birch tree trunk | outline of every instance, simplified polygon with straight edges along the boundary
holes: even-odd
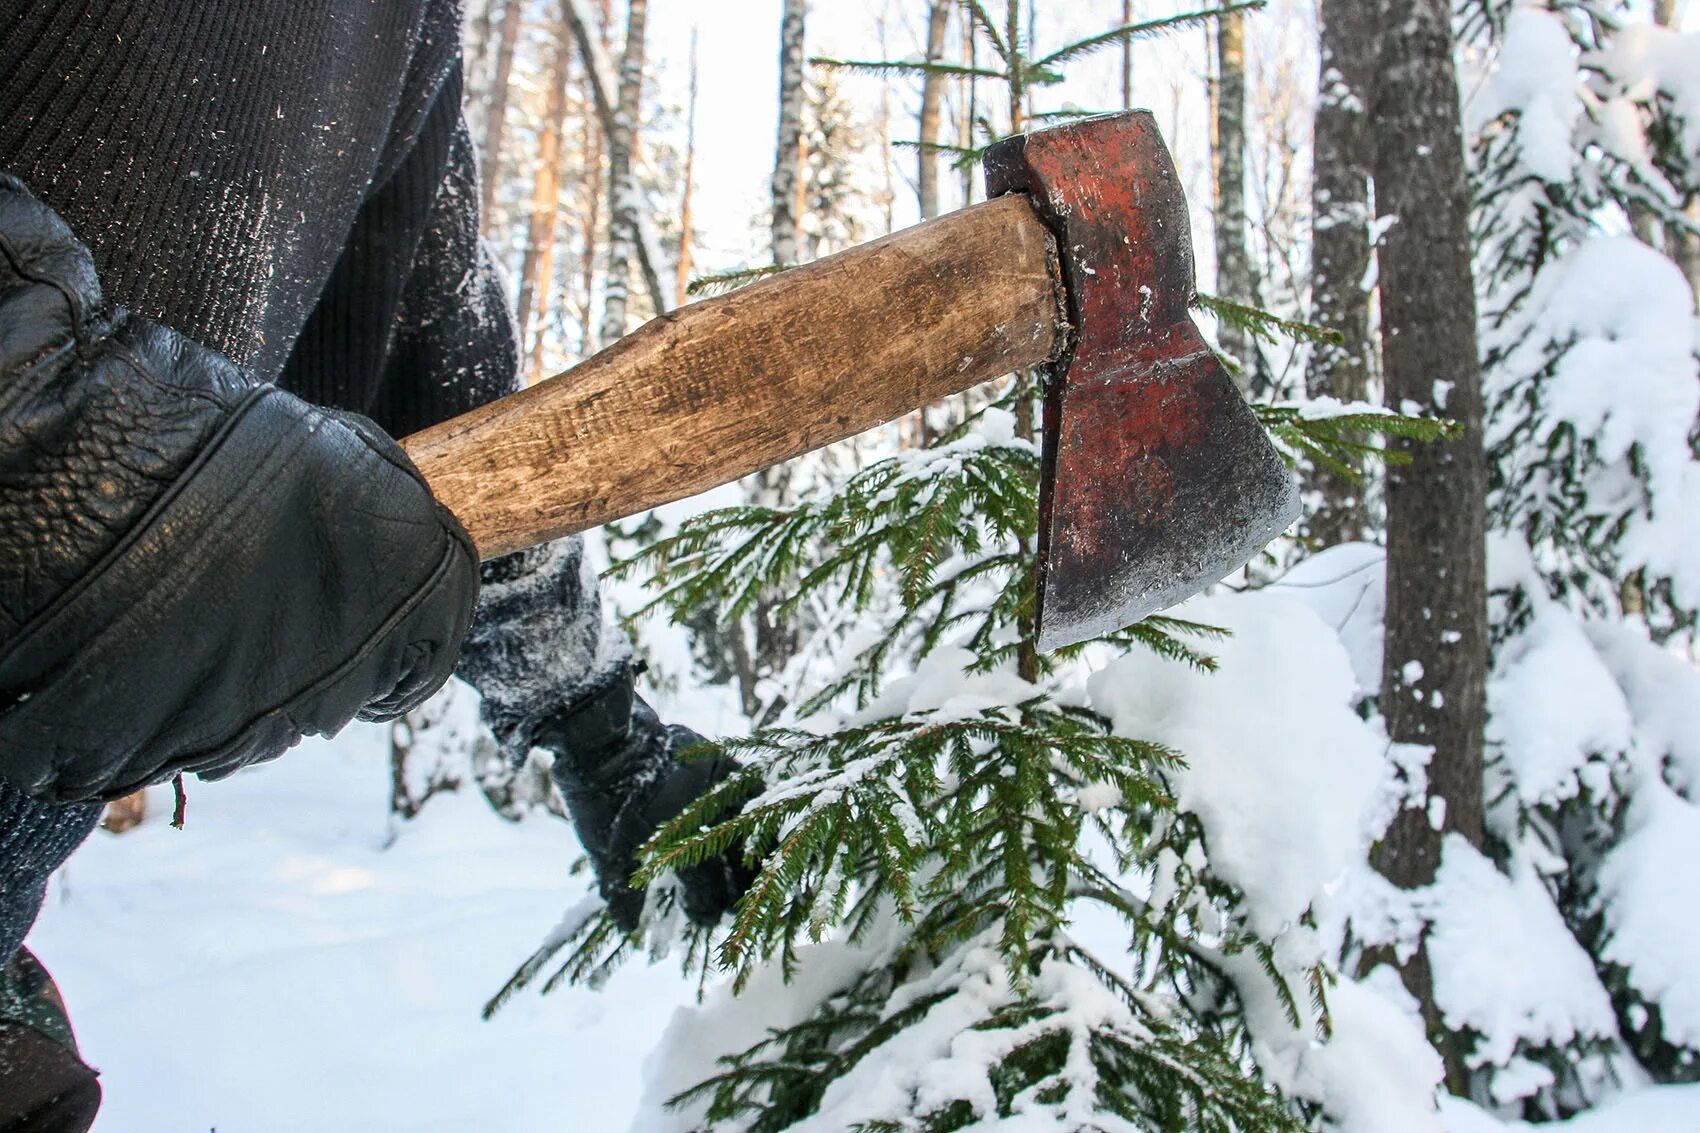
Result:
[[[1369,174],[1374,155],[1366,118],[1375,74],[1375,14],[1360,0],[1320,0],[1319,9],[1321,68],[1313,131],[1312,321],[1342,336],[1340,344],[1318,344],[1311,353],[1306,388],[1311,397],[1331,396],[1346,401],[1367,399],[1375,363],[1375,347],[1370,340],[1369,295],[1364,286],[1370,262]],[[1310,480],[1322,503],[1308,521],[1308,533],[1324,546],[1364,538],[1367,530],[1359,483],[1327,468],[1317,468]]]
[[[506,0],[502,10],[502,20],[485,114],[481,201],[481,215],[484,232],[490,231],[493,220],[496,187],[500,179],[501,156],[512,69],[522,15],[522,0]]]
[[[605,138],[610,142],[616,131],[616,120],[619,104],[619,88],[623,89],[623,77],[618,84],[611,75],[612,66],[608,58],[607,30],[612,21],[606,3],[602,3],[601,40],[591,36],[591,21],[587,20],[580,5],[584,0],[563,0],[563,11],[575,38],[579,44],[587,76],[587,85]],[[658,314],[674,305],[668,282],[671,278],[671,269],[665,269],[665,259],[649,230],[639,226],[628,259],[635,254],[652,307]],[[638,118],[631,119],[632,130],[628,166],[636,152]],[[615,195],[612,179],[609,194]],[[625,294],[629,299],[629,282]]]
[[[921,220],[932,219],[940,214],[939,191],[939,152],[931,147],[939,143],[945,78],[941,74],[929,73],[924,76],[918,127],[918,169],[917,192]],[[925,59],[931,64],[943,61],[951,0],[933,0],[930,8]]]
[[[1244,14],[1237,11],[1220,16],[1217,22],[1217,74],[1215,106],[1215,245],[1217,268],[1217,294],[1238,303],[1251,303],[1254,298],[1247,242],[1247,226],[1245,196],[1245,124],[1246,104]],[[1245,332],[1224,323],[1219,330],[1220,346],[1241,366],[1237,377],[1243,391],[1249,388],[1252,377],[1251,343]]]
[[[1390,226],[1379,248],[1383,354],[1387,402],[1445,414],[1459,422],[1464,433],[1456,440],[1424,445],[1398,442],[1412,462],[1388,468],[1387,610],[1381,705],[1392,741],[1431,747],[1426,807],[1401,811],[1371,859],[1384,876],[1402,888],[1422,887],[1434,879],[1446,833],[1457,833],[1478,847],[1483,843],[1483,762],[1484,690],[1488,655],[1484,561],[1486,474],[1482,442],[1482,399],[1467,218],[1468,198],[1449,7],[1446,0],[1377,0],[1377,81],[1369,110],[1377,213]],[[1425,944],[1399,967],[1405,984],[1421,1005],[1430,1035],[1446,1060],[1449,1085],[1462,1090],[1466,1072],[1458,1042],[1446,1032],[1437,1007]]]
[[[623,336],[626,330],[631,260],[639,237],[639,189],[632,165],[640,113],[647,0],[629,0],[625,48],[622,60],[618,96],[609,138],[609,169],[610,223],[604,314],[599,334],[604,348]]]
[[[772,183],[772,252],[775,265],[793,265],[799,260],[799,211],[798,204],[801,168],[803,85],[803,48],[807,0],[784,0],[781,28],[780,73],[778,100],[778,134]]]
[[[543,332],[542,318],[547,308],[553,276],[556,221],[559,205],[567,97],[573,43],[564,19],[556,25],[554,49],[550,66],[544,122],[540,134],[526,246],[522,264],[517,316],[517,334],[525,359],[523,372],[528,385],[539,378]],[[538,321],[535,335],[531,334],[534,318]]]
[[[780,33],[778,112],[774,170],[771,180],[771,252],[775,265],[789,266],[799,262],[803,180],[802,175],[804,48],[807,0],[784,0]],[[746,715],[758,725],[772,715],[775,706],[764,705],[758,693],[758,683],[764,676],[780,672],[797,649],[798,639],[794,625],[774,619],[773,602],[764,596],[751,611],[748,641],[742,625],[732,627],[733,666]],[[752,505],[781,508],[790,501],[791,466],[783,463],[760,471],[745,482],[745,491]]]

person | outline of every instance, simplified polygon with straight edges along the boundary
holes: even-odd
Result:
[[[724,763],[679,760],[695,733],[664,724],[635,693],[629,646],[605,622],[576,537],[486,563],[393,440],[508,392],[517,380],[516,348],[499,277],[478,238],[476,168],[461,110],[460,16],[455,0],[257,0],[212,4],[199,0],[13,0],[0,33],[0,956],[20,1001],[38,1006],[51,982],[19,946],[40,907],[47,878],[94,828],[103,802],[185,772],[213,780],[358,719],[390,719],[421,703],[456,670],[481,693],[485,718],[513,759],[542,746],[616,920],[634,927],[645,898],[628,884],[637,848],[652,830],[729,771]],[[16,1011],[0,1023],[0,1129],[86,1129],[92,1079],[62,1073],[63,1091],[6,1083],[8,1040],[45,1034]],[[739,862],[717,858],[681,878],[686,912],[699,922],[717,919],[747,880]]]

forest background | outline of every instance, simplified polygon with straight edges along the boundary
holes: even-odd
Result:
[[[641,940],[668,965],[614,971],[601,992],[593,984],[635,950],[615,944],[563,870],[572,851],[536,769],[498,772],[454,690],[392,734],[348,736],[199,802],[191,829],[178,836],[154,818],[79,856],[38,936],[92,989],[93,1058],[112,1050],[108,1128],[153,1128],[118,1087],[168,1069],[205,1041],[298,1067],[324,1083],[311,1097],[282,1099],[242,1071],[179,1088],[186,1106],[230,1127],[321,1128],[328,1104],[375,1115],[337,1128],[1275,1128],[1498,1130],[1503,1122],[1562,1119],[1578,1129],[1695,1127],[1700,965],[1684,872],[1700,842],[1689,786],[1700,781],[1691,536],[1700,528],[1694,460],[1699,52],[1679,4],[1381,2],[1407,34],[1378,40],[1370,6],[1293,0],[1114,35],[1194,10],[1173,3],[884,3],[880,5],[472,0],[467,11],[467,117],[482,155],[486,233],[510,275],[528,378],[565,366],[687,294],[736,285],[750,269],[805,262],[983,194],[971,151],[1011,126],[1124,106],[1147,106],[1173,147],[1192,209],[1203,289],[1340,338],[1215,302],[1198,314],[1304,475],[1312,511],[1292,537],[1173,624],[1039,671],[1023,655],[1002,594],[965,598],[984,632],[946,643],[882,628],[916,602],[891,579],[967,576],[988,560],[957,546],[915,574],[896,542],[880,553],[886,583],[834,621],[828,588],[797,602],[799,576],[714,574],[706,511],[730,504],[757,515],[828,516],[835,501],[901,507],[948,500],[953,477],[1014,470],[988,512],[1020,539],[1021,381],[935,407],[828,453],[609,530],[595,540],[604,561],[629,560],[606,588],[628,614],[664,714],[717,737],[787,726],[742,751],[744,759],[850,795],[867,727],[896,720],[911,735],[1023,706],[1007,737],[964,739],[963,767],[1055,749],[1064,765],[1023,799],[1099,818],[1108,850],[1063,857],[1112,892],[1110,916],[1079,914],[1073,891],[987,905],[991,948],[972,934],[928,938],[922,962],[894,909],[876,910],[873,950],[833,935],[852,911],[822,900],[844,877],[853,892],[878,892],[878,863],[839,873],[798,860],[808,906],[732,926],[738,948],[679,933],[658,907]],[[1417,447],[1412,487],[1436,505],[1423,521],[1490,549],[1471,591],[1467,557],[1442,539],[1384,558],[1397,478],[1353,444],[1375,447],[1380,403],[1416,417],[1461,418],[1486,460],[1450,500],[1445,491],[1454,438]],[[1474,203],[1444,227],[1446,190],[1388,162],[1428,153],[1448,129],[1420,113],[1461,92],[1457,187]],[[162,902],[181,908],[182,952],[122,971],[87,943],[93,924],[137,933],[172,950],[154,919]],[[519,985],[566,959],[548,999],[514,986],[485,1030],[469,1032],[475,1011],[539,938]],[[1385,290],[1390,256],[1455,252],[1451,263],[1426,263],[1454,285]],[[1062,46],[1111,34],[1011,100],[1006,74]],[[906,873],[950,828],[908,784],[916,856]],[[260,880],[211,893],[200,856],[235,856]],[[148,1042],[150,1004],[168,1003],[188,1042]],[[1474,674],[1431,648],[1470,637],[1483,647]],[[1413,131],[1409,145],[1363,148],[1365,123]],[[1426,647],[1398,611],[1448,610]],[[730,961],[751,994],[737,998],[704,957]],[[1462,576],[1465,601],[1422,589],[1422,579]],[[1070,847],[1089,839],[1088,818],[1058,817]],[[906,1004],[956,1011],[954,1024],[913,1016]],[[1425,93],[1373,75],[1420,75]],[[798,812],[775,813],[775,829],[797,830]],[[1140,1059],[1172,1059],[1161,1082]]]

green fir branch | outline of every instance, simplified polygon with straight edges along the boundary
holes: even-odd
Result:
[[[1370,458],[1388,465],[1403,465],[1412,459],[1409,452],[1375,443],[1389,437],[1424,443],[1457,437],[1460,428],[1455,422],[1440,418],[1411,416],[1387,410],[1357,409],[1330,415],[1317,415],[1314,407],[1286,404],[1253,406],[1255,414],[1291,464],[1303,460],[1331,470],[1354,481],[1362,478],[1362,463]]]
[[[938,75],[955,78],[1007,79],[1005,72],[990,69],[938,62],[891,60],[850,60],[827,57],[810,57],[809,64],[859,74],[878,76],[897,74],[912,76]]]
[[[987,39],[998,56],[1007,62],[1019,45],[1005,42],[996,23],[979,0],[965,0],[965,8],[971,21]]]
[[[686,286],[687,295],[694,297],[709,297],[725,294],[788,269],[789,265],[776,264],[747,268],[740,268],[693,278]]]
[[[1282,318],[1259,308],[1238,303],[1216,296],[1200,293],[1194,296],[1193,305],[1209,312],[1222,322],[1262,341],[1284,338],[1314,344],[1341,345],[1345,342],[1341,332],[1299,321]]]
[[[1268,0],[1245,0],[1216,8],[1196,11],[1125,25],[1072,43],[1037,60],[1035,66],[1048,67],[1079,60],[1104,49],[1124,43],[1167,35],[1201,26],[1228,14],[1262,9]]]

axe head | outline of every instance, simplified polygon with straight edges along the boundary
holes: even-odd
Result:
[[[1049,650],[1114,631],[1181,601],[1239,568],[1299,516],[1296,482],[1189,315],[1195,284],[1188,208],[1171,158],[1148,111],[1104,116],[1005,140],[986,152],[988,194],[1026,193],[1057,239],[1071,328],[1069,345],[1047,372],[1036,593],[1039,648]]]

